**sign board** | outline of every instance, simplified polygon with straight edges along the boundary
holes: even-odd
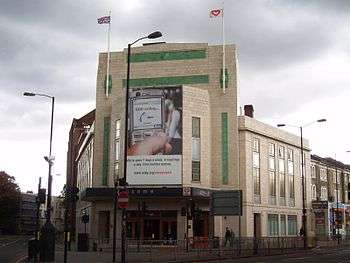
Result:
[[[133,87],[129,88],[128,129],[127,178],[129,185],[182,185],[182,126],[183,94],[181,86],[170,87],[165,85],[164,87]]]
[[[242,215],[242,191],[240,190],[222,190],[224,191],[220,191],[214,192],[212,194],[212,205],[211,210],[213,215],[220,215],[224,216],[233,215]]]
[[[128,198],[128,192],[126,191],[120,191],[118,194],[118,207],[121,208],[127,208],[128,206],[129,199]]]

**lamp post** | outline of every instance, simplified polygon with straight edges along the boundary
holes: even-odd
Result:
[[[140,38],[129,44],[128,43],[127,58],[127,73],[125,95],[125,113],[124,136],[124,153],[123,172],[124,176],[123,181],[123,186],[126,191],[126,186],[127,180],[126,182],[127,168],[127,159],[128,137],[128,111],[129,97],[130,75],[130,64],[131,46],[144,39],[155,39],[161,37],[162,33],[160,31],[156,31],[148,35]],[[126,259],[125,257],[126,247],[125,249],[126,229],[126,210],[124,207],[122,210],[122,217],[121,224],[122,222],[121,233],[121,262],[124,263]],[[116,206],[118,195],[118,189],[119,183],[118,181],[113,185],[115,186],[114,201],[114,217],[113,240],[113,262],[115,262],[116,232],[116,210],[117,210]],[[138,231],[138,235],[141,233]]]
[[[301,157],[301,167],[302,187],[302,227],[304,234],[304,249],[307,249],[307,216],[305,204],[305,187],[306,181],[305,183],[304,166],[304,155],[303,134],[303,128],[307,127],[308,126],[317,122],[324,122],[327,120],[325,119],[320,119],[316,121],[315,121],[299,126],[287,124],[278,124],[277,127],[282,127],[286,126],[295,127],[300,129],[300,137]]]
[[[50,128],[49,151],[49,155],[43,158],[48,162],[48,191],[47,195],[46,218],[46,222],[42,229],[41,238],[44,242],[41,242],[41,247],[40,260],[45,261],[53,261],[55,257],[55,231],[54,227],[51,222],[51,212],[52,208],[51,207],[52,177],[51,172],[54,160],[54,156],[52,156],[52,145],[53,123],[54,109],[55,97],[46,94],[38,93],[24,92],[22,96],[31,96],[29,97],[36,96],[45,97],[51,99],[51,115]]]

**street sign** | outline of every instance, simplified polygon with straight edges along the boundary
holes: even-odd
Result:
[[[121,208],[127,208],[128,206],[129,199],[128,196],[128,191],[124,190],[123,190],[118,193],[118,207]]]
[[[213,192],[212,197],[212,205],[211,210],[213,215],[220,215],[224,216],[229,215],[242,215],[242,191],[240,190],[222,190],[224,191],[219,191]]]

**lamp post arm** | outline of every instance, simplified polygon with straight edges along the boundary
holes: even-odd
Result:
[[[149,38],[146,36],[144,37],[142,37],[136,40],[127,46],[131,45],[129,46],[131,46],[135,44],[136,43],[141,40]]]

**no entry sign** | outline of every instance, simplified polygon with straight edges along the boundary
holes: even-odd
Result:
[[[128,206],[128,202],[129,200],[128,195],[128,191],[123,190],[118,193],[118,207],[121,208],[127,208]]]

